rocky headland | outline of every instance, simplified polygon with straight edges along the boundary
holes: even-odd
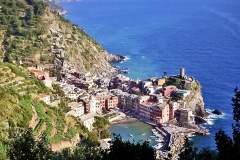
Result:
[[[117,63],[125,60],[127,58],[121,55],[115,54],[108,54],[107,58],[106,58],[108,62],[113,63]]]

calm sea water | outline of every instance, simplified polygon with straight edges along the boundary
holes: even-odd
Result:
[[[152,146],[156,144],[155,139],[156,138],[149,137],[153,135],[151,130],[153,127],[142,122],[138,121],[137,122],[133,122],[120,124],[115,124],[111,126],[110,127],[109,129],[111,132],[112,133],[120,134],[123,139],[123,140],[133,142],[135,143],[141,141],[149,141],[149,145],[153,145]]]
[[[77,24],[111,53],[117,53],[128,57],[130,59],[125,62],[117,64],[120,67],[127,67],[131,70],[128,76],[134,79],[138,78],[143,79],[154,76],[161,77],[165,70],[168,75],[179,74],[179,67],[185,67],[187,75],[193,76],[201,82],[203,95],[205,104],[205,108],[212,109],[217,108],[224,112],[224,116],[216,116],[209,119],[209,123],[204,126],[210,130],[211,136],[194,136],[193,140],[196,146],[201,147],[210,146],[213,150],[215,147],[214,134],[221,128],[225,130],[228,134],[231,134],[232,113],[231,100],[234,88],[240,85],[240,11],[240,0],[234,0],[146,0],[83,0],[79,2],[63,3],[60,4],[69,12],[66,16],[72,23]],[[115,128],[111,131],[121,133],[121,126],[118,126],[119,130]]]

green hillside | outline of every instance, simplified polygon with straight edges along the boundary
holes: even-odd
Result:
[[[47,137],[50,144],[61,141],[61,140],[70,141],[78,132],[81,137],[88,137],[89,133],[87,129],[77,122],[74,118],[65,116],[65,112],[67,107],[63,102],[57,107],[51,107],[47,105],[39,99],[38,95],[41,93],[54,94],[50,90],[46,88],[42,83],[36,79],[30,78],[27,70],[20,66],[13,65],[8,63],[2,63],[0,66],[0,157],[6,157],[6,146],[11,142],[9,138],[9,132],[10,128],[14,128],[25,129],[29,127],[33,128],[33,132],[36,137],[40,137],[44,134]]]
[[[74,65],[76,69],[82,72],[90,71],[96,73],[109,70],[105,67],[111,67],[106,60],[107,52],[94,40],[90,37],[81,29],[76,25],[71,24],[69,21],[60,16],[55,12],[51,12],[49,5],[39,0],[1,0],[0,3],[0,56],[3,61],[11,63],[22,64],[25,66],[29,66],[39,64],[53,64],[56,53],[61,53],[61,57],[57,57],[62,60],[63,59],[70,64]]]

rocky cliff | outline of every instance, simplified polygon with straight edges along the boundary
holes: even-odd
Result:
[[[65,15],[67,13],[65,9],[64,11],[64,8],[61,7],[58,2],[59,2],[61,1],[53,0],[41,0],[44,2],[48,3],[53,11],[55,11],[61,15]]]
[[[197,83],[194,83],[194,86],[192,91],[185,99],[186,104],[186,108],[189,108],[194,112],[192,113],[198,116],[203,117],[207,116],[207,114],[204,109],[204,103],[201,90],[201,86],[199,82],[195,82]]]
[[[48,22],[48,28],[45,36],[50,38],[47,38],[51,45],[55,47],[55,51],[58,52],[58,51],[62,52],[62,56],[67,64],[75,69],[84,73],[89,72],[97,76],[101,76],[101,75],[105,76],[115,71],[112,67],[108,62],[108,55],[107,51],[103,48],[94,40],[90,37],[81,29],[80,29],[75,25],[73,25],[64,19],[53,14],[49,11],[45,16]]]
[[[205,112],[204,109],[204,105],[203,98],[201,92],[197,92],[195,91],[191,93],[187,98],[186,103],[186,107],[191,109],[193,112],[195,114],[199,116],[203,117]]]

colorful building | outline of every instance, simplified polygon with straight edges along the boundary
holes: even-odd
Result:
[[[176,91],[177,87],[176,89],[176,86],[166,86],[168,87],[164,87],[163,90],[163,96],[165,97],[170,96],[171,93]]]
[[[152,121],[157,124],[161,123],[159,124],[165,123],[169,121],[169,104],[165,103],[167,102],[162,103],[158,103],[150,101],[145,101],[141,103],[140,102],[137,106],[138,110],[138,114],[144,118],[148,119],[148,120]]]

